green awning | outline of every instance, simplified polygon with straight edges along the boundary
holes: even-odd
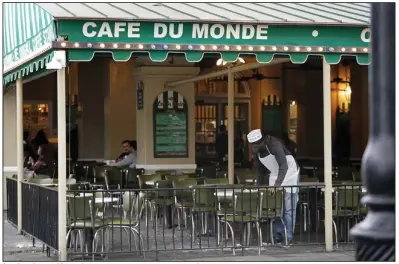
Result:
[[[32,3],[3,3],[4,10],[3,25],[3,83],[6,84],[15,80],[43,69],[52,56],[52,42],[56,39],[55,24],[52,16],[36,4]]]
[[[61,20],[57,21],[59,35],[68,37],[68,42],[55,42],[56,48],[63,49],[68,49],[68,61],[91,61],[96,53],[110,53],[115,61],[127,61],[135,53],[147,53],[153,61],[165,61],[169,53],[179,53],[184,54],[188,62],[199,62],[206,53],[218,53],[225,62],[236,61],[240,54],[254,54],[259,63],[269,63],[275,55],[289,55],[293,63],[305,63],[309,55],[323,56],[329,64],[336,64],[340,62],[342,56],[355,56],[359,64],[369,64],[369,55],[370,29],[365,25],[347,26],[272,24],[243,24],[187,22],[112,21],[96,20]]]

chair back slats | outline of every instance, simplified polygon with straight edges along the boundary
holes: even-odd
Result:
[[[261,209],[260,204],[261,206],[263,195],[259,192],[250,192],[244,191],[246,192],[242,192],[238,191],[240,192],[235,193],[234,201],[233,201],[235,209],[235,213],[238,214],[248,214],[254,216],[258,215],[260,213]]]
[[[284,191],[282,190],[276,190],[268,188],[259,190],[263,193],[262,211],[262,215],[267,216],[280,216],[280,213],[281,215],[283,211],[284,197]]]
[[[70,194],[72,195],[67,195],[67,199],[69,212],[69,217],[73,220],[84,220],[91,219],[91,207],[90,202],[93,197],[93,196],[86,195],[88,196],[77,196],[74,194]]]
[[[215,188],[211,188],[205,187],[207,188],[196,187],[193,192],[194,207],[195,206],[204,206],[202,205],[209,206],[213,206],[216,204],[217,200],[217,198],[215,194],[216,191]]]
[[[156,181],[155,185],[156,187],[156,189],[162,189],[156,191],[156,195],[157,199],[168,199],[172,198],[174,193],[173,190],[173,181],[171,180],[159,180],[161,181]],[[164,189],[166,190],[163,190]]]
[[[205,180],[204,178],[204,184],[213,185],[213,184],[216,185],[225,185],[229,184],[229,180],[224,178],[210,179],[206,178]]]
[[[154,186],[145,184],[148,181],[154,181],[154,182],[162,180],[162,175],[160,174],[154,174],[150,175],[138,175],[139,188],[142,189],[150,189],[154,188]]]

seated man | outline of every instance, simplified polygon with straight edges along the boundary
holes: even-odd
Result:
[[[122,167],[129,166],[130,168],[134,168],[136,167],[137,157],[135,142],[130,141],[125,139],[122,143],[123,153],[117,158],[116,162],[109,165],[109,166]]]

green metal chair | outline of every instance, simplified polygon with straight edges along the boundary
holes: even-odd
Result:
[[[280,220],[283,224],[285,236],[285,244],[288,245],[286,227],[283,219],[284,205],[284,190],[276,190],[271,188],[259,189],[263,196],[260,219],[260,223],[266,223],[270,228],[270,240],[273,245],[274,243],[274,235],[273,237],[274,230],[274,226],[275,220]],[[263,245],[263,235],[262,230],[260,230],[261,242]]]
[[[343,231],[345,224],[346,226],[346,235],[349,239],[349,234],[351,226],[351,222],[355,222],[352,224],[357,224],[360,217],[360,202],[361,192],[360,187],[355,186],[351,186],[346,189],[337,188],[336,193],[336,199],[337,203],[335,208],[333,211],[333,218],[338,223],[340,231]]]
[[[103,219],[93,218],[93,211],[92,203],[93,195],[89,193],[85,193],[83,196],[67,195],[67,202],[68,206],[67,215],[67,226],[68,230],[66,238],[68,242],[69,236],[74,236],[76,232],[79,238],[81,249],[82,255],[84,248],[84,244],[87,252],[87,243],[85,243],[84,238],[86,237],[85,232],[90,229],[94,231],[94,236],[93,245],[98,237],[99,232],[104,238],[104,233],[102,227],[106,226],[107,223]],[[76,243],[75,246],[76,249]]]
[[[141,218],[146,208],[149,209],[151,219],[152,221],[154,217],[152,208],[151,201],[152,200],[156,198],[156,193],[153,189],[155,188],[155,183],[163,178],[161,174],[154,174],[150,175],[137,175],[139,184],[140,191],[138,197],[135,202],[135,207],[138,211]],[[146,214],[146,227],[148,224],[148,217]],[[154,185],[147,184],[147,182],[152,182],[153,184]]]
[[[171,180],[160,180],[162,181],[158,181],[155,183],[156,193],[156,198],[151,201],[153,213],[154,216],[155,214],[154,228],[157,228],[158,224],[157,219],[158,221],[159,209],[163,207],[163,214],[165,223],[166,221],[166,210],[167,206],[172,206],[174,205],[174,201],[173,196],[174,196],[173,187],[173,181]],[[173,213],[173,208],[172,211]]]
[[[205,179],[204,180],[204,184],[207,185],[227,185],[229,184],[229,180],[224,178],[208,179],[209,178]]]
[[[260,192],[243,192],[237,192],[233,198],[234,210],[234,214],[230,215],[223,216],[220,218],[221,226],[224,222],[226,228],[225,230],[226,236],[229,228],[231,234],[232,240],[233,255],[235,255],[235,236],[233,226],[233,224],[240,224],[244,229],[244,241],[240,244],[244,245],[244,247],[249,245],[250,239],[251,228],[254,223],[257,229],[258,239],[258,254],[260,254],[262,243],[261,239],[260,226],[261,207],[262,203],[263,194]]]
[[[185,227],[187,227],[187,211],[190,211],[193,206],[194,203],[193,198],[192,187],[197,185],[197,183],[196,179],[185,179],[187,180],[182,180],[178,181],[174,180],[173,183],[174,192],[175,206],[175,210],[177,213],[179,231],[181,228],[181,217],[180,213],[181,213],[185,224]]]
[[[130,234],[132,234],[135,241],[136,251],[141,253],[142,252],[145,258],[143,238],[140,233],[139,228],[140,223],[139,220],[139,214],[135,214],[133,218],[133,210],[132,210],[134,206],[133,201],[134,201],[135,193],[133,192],[125,191],[122,196],[123,201],[122,205],[123,213],[123,217],[107,219],[107,225],[103,228],[107,234],[112,229],[116,228],[123,229],[128,237],[129,249],[131,248],[131,238],[132,238]],[[94,237],[93,244],[93,249],[95,254],[98,244],[99,243],[94,243],[97,241],[96,236],[98,231]]]
[[[177,180],[177,181],[189,179],[189,175],[165,175],[165,179],[167,180],[171,180],[172,181]]]
[[[217,211],[217,199],[215,191],[215,188],[211,188],[204,186],[196,186],[193,190],[193,206],[191,210],[192,230],[192,241],[195,242],[197,229],[196,228],[196,220],[201,219],[202,229],[201,235],[207,233],[208,229],[208,220],[209,214],[215,214]]]

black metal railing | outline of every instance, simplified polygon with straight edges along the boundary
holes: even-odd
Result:
[[[134,254],[138,260],[142,258],[157,260],[170,259],[171,255],[176,258],[192,251],[201,252],[225,252],[245,254],[249,252],[258,253],[268,247],[278,246],[283,247],[316,244],[323,245],[325,241],[324,234],[324,184],[310,183],[287,187],[283,189],[272,187],[259,187],[251,185],[223,185],[213,184],[197,185],[194,179],[178,181],[166,180],[145,183],[154,187],[143,189],[92,190],[88,185],[81,185],[73,191],[68,191],[68,255],[72,258],[91,258],[115,256],[123,254]],[[333,185],[333,204],[334,242],[336,246],[353,242],[347,232],[367,213],[359,202],[365,190],[359,185],[355,184]]]
[[[56,250],[58,249],[58,193],[56,189],[46,187],[31,183],[22,183],[22,231],[27,234],[41,241],[47,246]]]
[[[17,189],[18,183],[16,179],[10,178],[6,178],[7,198],[7,220],[12,223],[12,224],[17,225],[18,219],[17,196],[18,196]]]

